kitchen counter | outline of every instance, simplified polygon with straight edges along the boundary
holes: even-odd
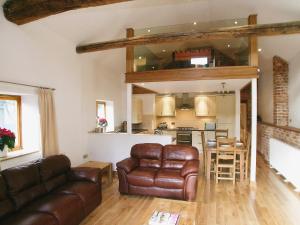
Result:
[[[226,131],[222,129],[211,130],[207,130],[198,128],[194,128],[189,130],[183,130],[176,128],[171,129],[171,128],[169,129],[160,129],[163,131],[196,131],[203,132],[201,131],[205,132],[209,132],[222,131]]]

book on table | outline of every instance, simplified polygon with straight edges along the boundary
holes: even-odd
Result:
[[[158,211],[154,211],[154,212],[151,217],[148,224],[151,225],[177,225],[179,218],[179,214],[170,213],[166,212]]]

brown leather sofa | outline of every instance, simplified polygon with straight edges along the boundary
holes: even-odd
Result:
[[[58,155],[42,159],[36,162],[17,167],[12,168],[2,171],[0,177],[0,225],[77,225],[94,209],[101,203],[101,173],[100,169],[88,168],[71,168],[70,160],[65,155]]]
[[[195,199],[197,190],[197,184],[199,164],[199,154],[197,149],[193,147],[181,145],[169,145],[163,146],[159,144],[137,144],[132,147],[131,152],[131,157],[117,163],[117,169],[119,180],[119,191],[123,194],[132,194],[156,196],[191,201]]]

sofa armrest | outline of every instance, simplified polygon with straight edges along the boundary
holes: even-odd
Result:
[[[189,160],[191,161],[187,161],[184,165],[184,166],[181,170],[181,176],[184,177],[188,175],[189,174],[194,173],[198,173],[199,169],[199,160]]]
[[[129,173],[138,166],[138,163],[136,159],[132,158],[128,158],[126,159],[121,161],[116,164],[118,169],[122,169],[127,173]]]
[[[91,182],[96,183],[96,184],[101,183],[101,169],[97,168],[83,167],[75,167],[77,168],[72,168],[68,175],[69,180],[74,181],[87,181]]]

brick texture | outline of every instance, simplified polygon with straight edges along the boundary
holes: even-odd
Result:
[[[289,116],[288,95],[288,77],[289,67],[287,62],[283,59],[277,56],[273,56],[273,80],[274,90],[273,94],[274,102],[273,112],[274,124],[280,126],[288,126],[289,120]]]
[[[277,127],[263,123],[259,123],[258,126],[258,132],[257,149],[263,156],[268,162],[269,160],[270,145],[269,147],[270,138],[272,138],[276,139],[293,146],[300,149],[300,130],[291,130],[290,128],[284,127]]]

